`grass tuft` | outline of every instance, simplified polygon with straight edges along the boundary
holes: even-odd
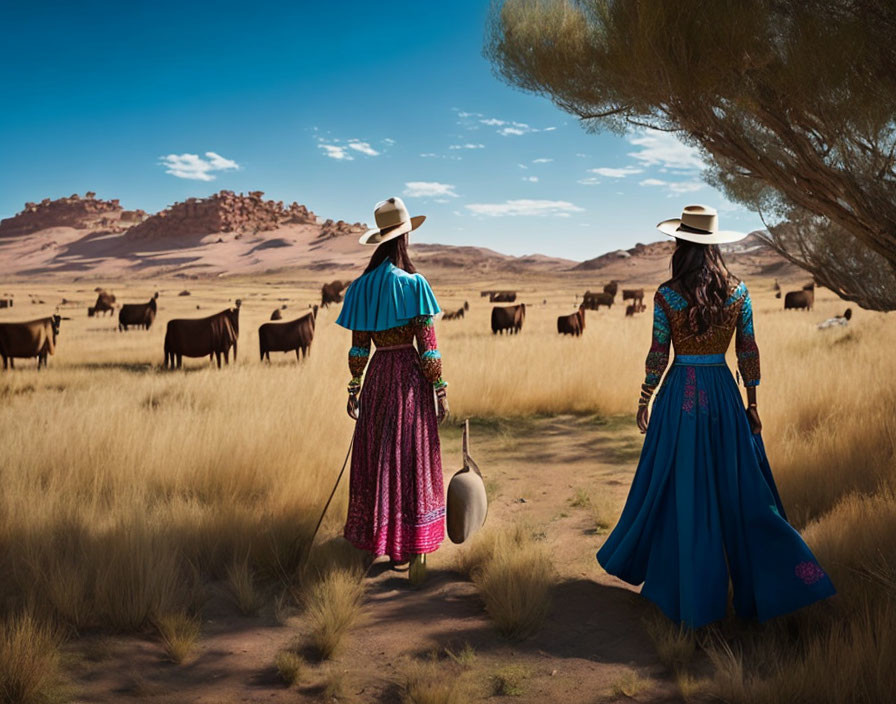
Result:
[[[309,644],[316,656],[322,660],[330,659],[338,652],[349,629],[358,619],[361,613],[364,587],[357,570],[337,568],[323,575],[308,588],[305,599],[305,615],[311,626]]]
[[[306,663],[303,657],[292,650],[285,649],[278,652],[275,658],[275,666],[279,676],[284,683],[288,686],[293,686],[301,681],[306,669]]]
[[[228,592],[233,602],[244,616],[256,615],[264,604],[262,596],[257,588],[252,570],[249,563],[248,554],[243,560],[235,560],[227,567],[226,582]]]
[[[184,612],[174,612],[162,616],[156,620],[156,626],[162,641],[166,653],[170,660],[176,664],[181,664],[187,661],[199,639],[201,623],[199,618]]]
[[[529,669],[520,665],[507,665],[496,671],[492,676],[492,693],[496,696],[521,696],[525,694],[525,689],[524,682],[529,678],[531,674]]]
[[[36,621],[31,614],[23,614],[6,619],[0,625],[0,703],[5,704],[45,704],[59,698],[59,668],[58,635],[49,627]]]

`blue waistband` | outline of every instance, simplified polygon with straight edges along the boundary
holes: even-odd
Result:
[[[676,355],[672,364],[687,365],[725,365],[725,354],[683,354],[681,355]]]

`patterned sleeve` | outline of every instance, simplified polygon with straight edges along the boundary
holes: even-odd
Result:
[[[738,365],[745,386],[757,386],[760,382],[760,362],[759,351],[755,338],[752,304],[749,293],[744,285],[744,298],[737,321],[735,346]]]
[[[671,333],[665,300],[658,290],[654,298],[654,310],[652,343],[646,359],[646,372],[645,385],[653,387],[658,385],[668,364],[670,355]]]
[[[363,374],[369,359],[371,343],[371,336],[370,332],[364,331],[352,331],[352,346],[349,352],[349,367],[353,382],[360,382],[360,379]]]
[[[441,378],[442,370],[441,355],[438,349],[433,320],[431,316],[422,316],[415,319],[414,324],[414,332],[420,357],[422,370],[426,379],[433,384],[435,388],[440,388],[448,385]]]

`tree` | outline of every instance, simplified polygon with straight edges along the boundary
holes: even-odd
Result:
[[[563,109],[581,118],[589,129],[628,130],[632,125],[676,132],[682,140],[699,148],[709,165],[707,178],[733,199],[759,211],[769,229],[768,242],[842,296],[870,309],[896,309],[896,46],[896,4],[889,0],[674,0],[506,0],[493,6],[484,51],[508,83],[549,97]]]

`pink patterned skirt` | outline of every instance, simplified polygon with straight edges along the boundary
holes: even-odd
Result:
[[[394,561],[406,561],[414,554],[435,552],[445,536],[445,504],[437,419],[432,388],[419,368],[416,350],[409,346],[396,349],[377,351],[370,361],[360,399],[361,410],[355,431],[351,466],[348,515],[344,535],[356,547],[378,556],[389,555]]]

